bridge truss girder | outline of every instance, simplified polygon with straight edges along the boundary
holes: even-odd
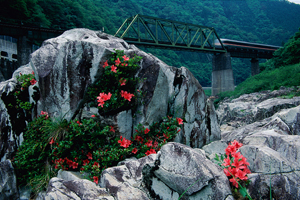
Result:
[[[123,39],[132,44],[136,44],[148,46],[152,46],[166,48],[172,48],[184,50],[196,51],[200,51],[208,53],[222,53],[227,52],[223,45],[221,41],[214,28],[186,23],[147,16],[137,14],[130,18],[127,18],[119,29],[116,33],[115,36]]]

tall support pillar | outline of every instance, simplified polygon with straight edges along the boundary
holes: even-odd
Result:
[[[212,61],[212,95],[216,95],[220,93],[221,92],[229,91],[233,91],[234,89],[234,83],[233,72],[231,64],[231,58],[230,53],[219,53],[221,54],[214,55]]]
[[[26,36],[20,36],[18,39],[17,46],[17,50],[18,62],[19,66],[25,65],[29,63],[30,55],[32,52],[32,47],[31,43],[29,43]]]
[[[256,58],[252,58],[251,61],[251,76],[252,76],[256,75],[260,73],[259,64],[259,60]]]

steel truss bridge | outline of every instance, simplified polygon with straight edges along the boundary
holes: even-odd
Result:
[[[151,47],[167,48],[177,50],[200,51],[204,53],[222,53],[231,52],[232,57],[251,58],[264,58],[268,59],[273,56],[273,52],[279,48],[278,46],[266,45],[226,39],[220,39],[215,29],[212,27],[197,25],[170,20],[141,15],[138,14],[126,19],[116,33],[115,36],[123,39],[131,44],[141,45]]]

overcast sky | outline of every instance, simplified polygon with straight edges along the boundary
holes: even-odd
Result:
[[[297,4],[300,4],[300,0],[290,0],[288,1],[293,2]]]

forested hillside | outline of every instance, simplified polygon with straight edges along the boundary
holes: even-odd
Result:
[[[275,45],[282,45],[297,31],[300,26],[300,5],[294,4],[287,1],[272,0],[176,0],[80,0],[0,0],[1,5],[0,10],[0,20],[4,22],[19,23],[52,28],[68,29],[78,27],[83,27],[101,31],[104,27],[104,31],[113,35],[125,19],[139,13],[140,14],[152,16],[206,26],[214,27],[221,38],[225,38],[260,43]],[[168,50],[156,49],[144,49],[145,51],[150,52],[160,58],[168,64],[176,67],[185,66],[189,68],[197,78],[202,86],[210,86],[211,72],[211,55],[192,52],[180,52]],[[236,84],[238,84],[250,76],[250,61],[246,59],[236,59],[235,57],[232,61]]]

